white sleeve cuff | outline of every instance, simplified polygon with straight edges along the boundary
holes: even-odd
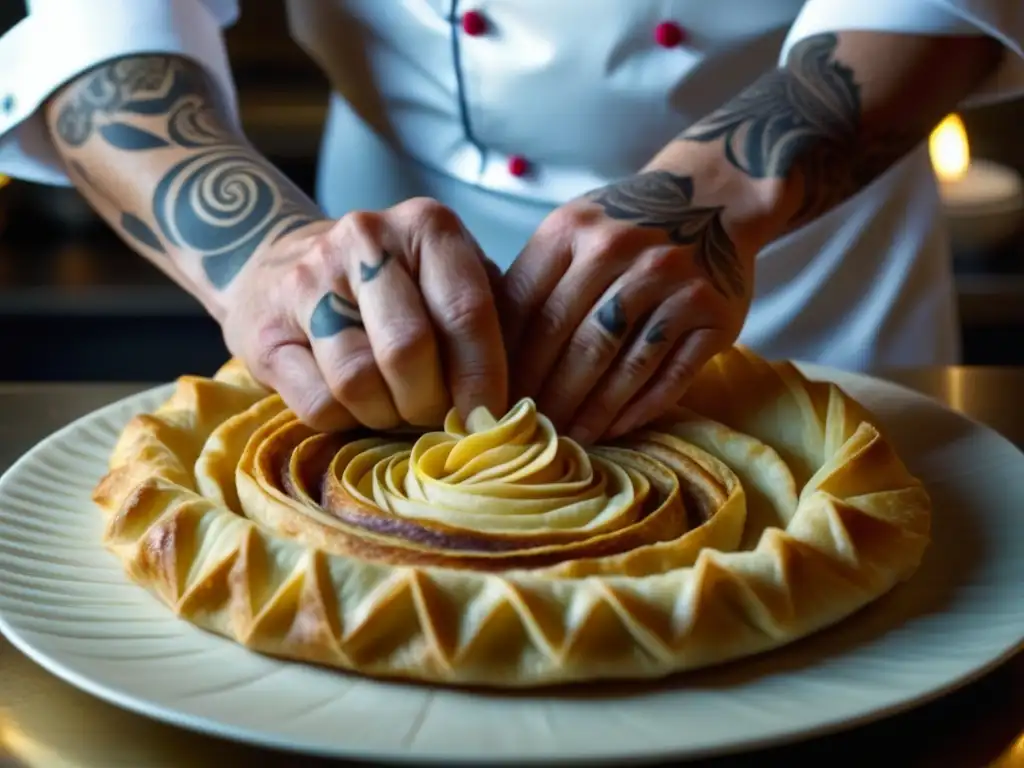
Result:
[[[848,30],[860,30],[928,35],[987,35],[999,40],[1005,47],[1003,59],[998,69],[959,106],[970,106],[1012,98],[1024,93],[1024,4],[1019,0],[808,0],[791,28],[783,46],[780,61],[784,63],[791,48],[799,41],[818,34]]]
[[[38,0],[30,4],[30,14],[0,39],[0,174],[42,183],[70,185],[59,156],[50,139],[41,107],[50,95],[74,77],[103,62],[133,54],[175,54],[189,58],[205,68],[222,93],[236,123],[238,119],[235,93],[221,28],[234,21],[235,2],[213,4],[199,0]]]

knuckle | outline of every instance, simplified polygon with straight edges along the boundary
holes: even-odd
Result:
[[[620,363],[621,375],[625,378],[631,380],[645,379],[651,373],[651,360],[648,356],[641,353],[634,353],[626,356]]]
[[[602,227],[600,231],[594,233],[588,251],[591,259],[602,264],[617,264],[625,260],[632,261],[636,254],[636,245],[633,234],[629,228],[617,227]]]
[[[693,361],[686,358],[676,357],[666,367],[665,374],[662,380],[664,390],[674,393],[680,387],[690,380],[696,374],[696,367]]]
[[[541,244],[550,249],[563,249],[568,247],[574,240],[580,232],[590,226],[594,220],[594,215],[589,211],[571,206],[563,206],[548,214],[538,226],[532,239],[534,245]],[[534,251],[544,250],[535,247]]]
[[[550,339],[560,335],[567,322],[568,308],[562,301],[556,298],[550,298],[539,310],[536,319],[536,336],[543,339]]]
[[[680,260],[679,255],[674,249],[664,248],[660,248],[652,251],[647,260],[646,269],[649,273],[657,273],[662,274],[675,272],[679,265]]]
[[[635,239],[635,230],[629,227],[617,224],[610,226],[602,227],[599,233],[597,233],[597,243],[606,250],[613,251],[619,250],[624,246],[632,243]]]
[[[692,283],[688,297],[688,303],[692,306],[702,310],[706,310],[715,306],[718,302],[718,295],[716,290],[709,280],[700,280]]]
[[[475,364],[471,363],[464,369],[453,383],[453,387],[455,391],[475,396],[485,395],[493,392],[495,382],[493,372],[480,362]]]
[[[291,409],[301,421],[314,428],[321,429],[330,422],[332,411],[335,406],[335,402],[328,392],[315,389],[308,389],[296,395],[293,403],[288,403]]]
[[[584,332],[576,334],[570,342],[569,349],[570,358],[578,361],[583,366],[594,366],[615,356],[617,352],[619,345],[603,333],[594,328],[589,328]]]
[[[280,328],[272,324],[258,324],[251,330],[250,340],[252,351],[249,361],[254,373],[276,379],[279,365],[279,354],[284,342],[283,335]]]
[[[364,400],[375,392],[377,381],[376,364],[372,352],[347,354],[339,363],[331,374],[330,389],[336,399],[344,403],[350,403]]]
[[[415,364],[429,343],[429,331],[424,326],[411,324],[404,327],[391,329],[390,331],[374,350],[374,356],[380,367],[389,371],[403,371]]]
[[[352,237],[365,240],[378,240],[382,227],[382,216],[377,212],[358,210],[346,214],[331,231],[333,244],[339,244]]]
[[[323,276],[330,268],[326,249],[318,248],[310,252],[309,256],[296,262],[287,274],[285,286],[290,295],[304,295],[315,291],[322,282]]]
[[[542,224],[543,229],[559,232],[571,231],[587,226],[593,222],[595,217],[593,212],[586,208],[569,205],[560,207],[551,213]]]
[[[461,222],[457,214],[448,207],[433,198],[425,197],[417,197],[406,201],[401,207],[401,211],[404,217],[408,217],[410,225],[414,227],[427,227],[448,232],[461,230]]]
[[[471,334],[484,326],[493,309],[493,305],[489,298],[475,291],[464,291],[440,307],[439,318],[443,326],[457,336]]]
[[[248,364],[253,373],[259,378],[274,387],[276,378],[275,351],[272,347],[268,347],[263,345],[258,345],[255,349],[254,353],[249,356]]]

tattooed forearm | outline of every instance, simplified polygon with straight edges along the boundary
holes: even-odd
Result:
[[[788,67],[767,74],[726,105],[684,132],[683,139],[705,142],[723,139],[726,157],[733,166],[756,178],[785,178],[811,147],[821,142],[853,149],[857,139],[860,111],[860,91],[851,69],[831,59],[839,39],[834,35],[824,35],[806,40],[794,47]]]
[[[629,222],[639,227],[660,229],[665,232],[671,242],[694,247],[694,256],[697,263],[717,290],[726,295],[743,296],[746,292],[742,267],[737,251],[721,221],[722,207],[694,206],[694,183],[692,178],[660,170],[641,173],[627,179],[592,192],[588,197],[590,201],[599,205],[610,218]]]
[[[260,155],[232,128],[227,113],[201,69],[187,60],[163,56],[138,56],[101,65],[67,87],[56,100],[51,111],[52,130],[59,149],[84,184],[115,213],[106,213],[128,241],[171,256],[198,256],[206,279],[216,289],[226,288],[260,247],[323,217],[316,205]],[[116,196],[102,190],[93,179],[100,171],[85,171],[92,166],[115,176],[106,188],[120,190]],[[142,162],[147,172],[133,176]]]
[[[161,255],[166,255],[166,250],[150,226],[133,213],[127,211],[123,211],[113,195],[94,179],[78,161],[68,161],[67,170],[69,176],[78,187],[88,189],[110,211],[120,211],[119,218],[120,227],[124,234],[138,243]]]
[[[836,59],[839,36],[825,33],[800,42],[791,50],[786,66],[767,74],[731,101],[681,134],[680,139],[697,142],[723,141],[726,160],[733,166],[755,179],[787,179],[794,175],[801,177],[802,199],[787,225],[789,230],[813,219],[860,191],[926,138],[935,121],[925,108],[907,119],[870,126],[865,124],[862,89],[853,68]]]
[[[60,140],[69,147],[81,147],[98,131],[111,139],[112,144],[167,146],[167,142],[152,134],[125,121],[133,115],[168,115],[180,99],[188,96],[197,97],[208,107],[213,107],[212,96],[200,71],[163,55],[122,59],[100,66],[78,80],[66,91],[55,122],[55,131]]]

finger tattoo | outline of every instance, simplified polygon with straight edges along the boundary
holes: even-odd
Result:
[[[644,340],[647,344],[654,345],[663,343],[667,340],[666,331],[667,324],[665,320],[659,320],[650,327],[644,336]]]
[[[360,275],[362,282],[367,283],[372,281],[378,276],[385,265],[391,260],[392,256],[390,252],[383,250],[380,261],[374,265],[369,265],[364,262],[360,261]]]
[[[357,305],[334,292],[328,292],[319,300],[312,313],[310,320],[310,334],[312,338],[321,339],[331,337],[351,328],[364,328]]]
[[[600,326],[615,339],[621,339],[628,329],[629,323],[622,303],[621,296],[617,293],[602,305],[596,314],[596,318]]]

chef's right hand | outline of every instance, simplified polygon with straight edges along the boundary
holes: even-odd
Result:
[[[221,321],[227,345],[262,383],[276,390],[301,420],[322,431],[347,429],[359,424],[378,430],[405,424],[438,427],[453,402],[464,416],[475,406],[484,405],[497,415],[506,412],[507,364],[492,288],[500,272],[485,256],[453,212],[433,200],[416,198],[382,212],[353,212],[336,221],[316,221],[270,244],[247,264],[231,286]]]

